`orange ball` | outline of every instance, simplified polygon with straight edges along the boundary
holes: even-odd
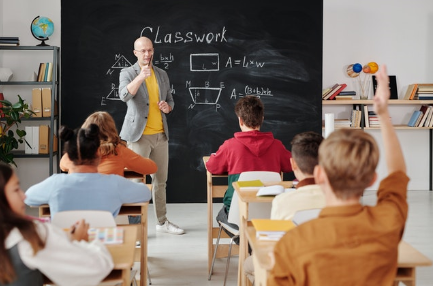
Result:
[[[379,67],[378,68],[378,64],[375,62],[370,62],[371,63],[368,63],[369,68],[370,66],[370,73],[373,74],[377,72]]]
[[[363,68],[363,72],[366,73],[370,73],[371,71],[371,67],[368,65],[364,65]]]

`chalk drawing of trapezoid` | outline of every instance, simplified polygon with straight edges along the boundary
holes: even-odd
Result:
[[[117,88],[113,86],[111,91],[110,92],[106,97],[106,99],[111,100],[120,100],[119,95],[118,88]]]
[[[222,88],[200,87],[189,87],[189,91],[191,95],[194,105],[202,104],[203,105],[216,105],[216,107],[219,107],[218,101],[219,101],[220,96]]]
[[[113,68],[124,68],[132,66],[132,65],[123,55],[117,56],[117,55],[115,56],[116,62],[110,67]]]
[[[219,54],[217,53],[202,53],[200,54],[190,54],[190,71],[200,72],[219,71]]]

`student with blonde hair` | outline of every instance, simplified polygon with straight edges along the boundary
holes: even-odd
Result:
[[[330,134],[319,146],[319,162],[314,171],[315,182],[321,186],[325,194],[326,206],[320,213],[318,218],[302,224],[285,234],[277,243],[273,252],[274,267],[270,272],[267,285],[319,285],[323,286],[346,285],[393,285],[396,274],[398,253],[398,246],[403,234],[408,212],[407,187],[409,180],[400,144],[389,115],[388,102],[390,95],[386,66],[382,66],[376,75],[378,84],[374,100],[374,110],[379,117],[388,175],[380,183],[377,194],[377,204],[373,206],[365,206],[359,203],[365,189],[373,184],[377,178],[376,169],[379,159],[379,150],[376,142],[370,134],[361,130],[351,129],[339,129]]]
[[[143,157],[126,147],[126,143],[120,139],[115,123],[112,117],[108,112],[102,111],[98,111],[89,115],[81,127],[84,128],[88,128],[92,124],[96,124],[100,130],[100,142],[101,140],[99,151],[101,156],[101,160],[98,166],[98,172],[105,174],[115,174],[123,176],[125,168],[143,175],[148,174],[154,174],[157,170],[157,165],[153,160]],[[61,169],[66,172],[69,170],[72,163],[66,152],[60,162]]]

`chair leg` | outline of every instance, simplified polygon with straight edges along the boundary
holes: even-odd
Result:
[[[220,239],[222,229],[222,225],[220,225],[217,239],[215,248],[212,261],[211,268],[209,273],[208,280],[209,281],[211,280],[211,276],[212,274],[215,261],[217,251]]]
[[[224,279],[224,283],[223,285],[225,286],[226,285],[226,281],[228,273],[229,266],[230,262],[231,255],[231,251],[234,240],[238,237],[240,236],[238,235],[236,235],[232,237],[230,242],[228,254],[226,266],[225,276]]]
[[[150,274],[148,266],[147,269],[147,276],[149,285],[151,285],[152,284]]]

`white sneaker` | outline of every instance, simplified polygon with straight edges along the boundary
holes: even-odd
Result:
[[[167,220],[166,220],[164,224],[160,225],[157,224],[156,227],[156,231],[159,232],[163,232],[173,234],[180,235],[185,233],[185,231],[178,226],[174,224]]]

